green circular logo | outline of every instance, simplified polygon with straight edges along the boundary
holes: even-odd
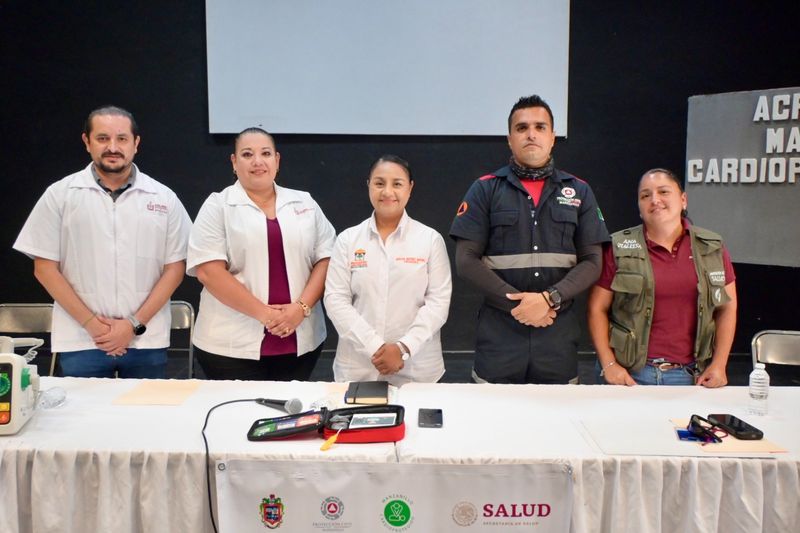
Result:
[[[12,384],[7,374],[3,372],[0,376],[0,396],[6,395],[11,388]]]
[[[397,499],[388,501],[384,508],[384,517],[388,524],[394,527],[401,527],[407,524],[411,518],[411,510],[409,506],[405,501]]]

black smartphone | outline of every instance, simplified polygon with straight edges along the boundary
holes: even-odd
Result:
[[[418,423],[419,427],[432,428],[441,428],[443,424],[443,416],[442,409],[424,408],[420,408],[418,414]]]
[[[722,428],[737,439],[746,440],[759,440],[763,438],[763,432],[735,416],[728,414],[711,414],[706,418],[712,423]]]

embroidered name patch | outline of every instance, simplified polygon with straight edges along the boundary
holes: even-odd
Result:
[[[395,258],[396,262],[400,262],[408,264],[417,264],[426,263],[426,259],[425,258],[413,257],[397,257]]]
[[[147,210],[162,214],[168,214],[168,209],[167,205],[163,204],[159,204],[151,202],[146,205]]]
[[[617,243],[617,247],[620,249],[643,249],[640,243],[634,239],[625,239],[622,243]]]

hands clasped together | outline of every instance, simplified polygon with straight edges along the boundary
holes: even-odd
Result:
[[[265,326],[270,334],[283,338],[287,337],[296,331],[297,328],[305,317],[302,307],[296,303],[291,303],[287,304],[271,304],[266,306],[266,319],[262,322]]]
[[[400,349],[397,343],[385,343],[371,356],[371,362],[381,375],[395,374],[404,368],[404,363]]]
[[[522,293],[516,293],[506,294],[507,299],[521,302],[511,312],[512,316],[520,323],[528,326],[539,327],[546,327],[553,324],[557,314],[555,309],[551,308],[547,299],[544,293],[535,293],[526,292]]]
[[[96,315],[90,319],[85,328],[91,336],[97,348],[105,352],[110,356],[121,356],[127,354],[127,349],[134,337],[133,326],[129,320],[105,317],[100,315]]]

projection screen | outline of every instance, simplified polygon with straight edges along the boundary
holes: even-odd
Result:
[[[257,124],[275,133],[425,135],[505,135],[508,110],[521,95],[538,94],[547,100],[554,112],[556,134],[566,137],[569,39],[569,2],[565,0],[336,0],[206,0],[209,116],[210,133],[232,133]]]

